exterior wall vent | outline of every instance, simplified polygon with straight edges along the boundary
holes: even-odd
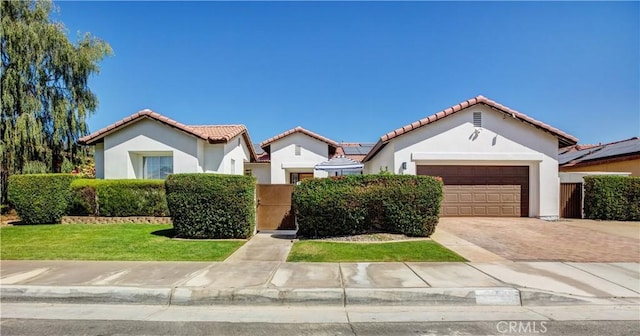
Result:
[[[301,154],[301,145],[295,145],[295,154],[296,156],[300,156]]]
[[[479,128],[483,127],[482,126],[482,113],[480,112],[473,112],[473,123],[474,127]]]

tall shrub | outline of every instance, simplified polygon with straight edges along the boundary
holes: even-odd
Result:
[[[59,223],[68,208],[70,199],[70,184],[77,177],[70,174],[26,174],[24,175],[12,175],[9,177],[8,196],[9,200],[14,206],[23,223],[28,224],[50,224]]]
[[[189,238],[248,238],[253,234],[255,225],[255,193],[256,181],[254,177],[238,175],[204,174],[171,174],[165,182],[167,201],[176,234],[180,237]]]
[[[332,178],[324,179],[308,179],[295,186],[292,196],[298,227],[298,233],[303,236],[310,237],[336,236],[358,234],[371,229],[371,223],[367,221],[367,209],[365,205],[366,191],[354,184],[348,183],[346,179],[337,180]],[[349,180],[354,179],[349,176]]]
[[[305,180],[294,189],[293,198],[300,234],[304,236],[335,236],[364,233],[373,230],[381,230],[386,232],[401,233],[413,236],[428,236],[432,234],[437,223],[442,195],[442,183],[438,178],[419,176],[379,174],[381,175],[355,175],[338,178]]]
[[[605,220],[635,221],[640,220],[640,177],[621,176],[609,175],[603,175],[599,176],[584,176],[585,183],[584,208],[586,218]]]
[[[164,180],[137,180],[133,179],[115,180],[91,179],[77,179],[71,185],[72,195],[71,214],[115,217],[138,216],[170,216],[165,196]]]

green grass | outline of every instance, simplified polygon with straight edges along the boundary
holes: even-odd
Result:
[[[120,224],[106,225],[74,224],[72,225],[32,225],[4,227],[0,228],[0,259],[7,260],[21,259],[26,260],[138,260],[161,261],[218,261],[223,260],[245,243],[242,241],[201,241],[173,240],[169,238],[172,234],[172,225],[142,224]]]
[[[433,241],[425,240],[420,241],[397,242],[383,243],[350,243],[330,242],[308,241],[299,241],[294,244],[287,261],[296,262],[392,262],[415,261],[430,261],[449,262],[466,261],[464,258]]]

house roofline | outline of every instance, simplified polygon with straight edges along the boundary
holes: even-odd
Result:
[[[327,144],[336,148],[340,146],[338,143],[330,139],[308,130],[299,126],[294,128],[286,131],[268,139],[260,143],[260,147],[265,148],[274,142],[293,134],[297,133],[301,133],[321,141],[327,143]]]
[[[209,127],[237,127],[238,131],[223,135],[215,136],[204,134],[198,131],[196,127],[207,127],[202,125],[193,126],[189,126],[162,115],[149,109],[145,109],[133,114],[95,132],[83,137],[78,140],[78,144],[83,145],[94,145],[103,141],[104,137],[117,131],[122,128],[130,125],[145,119],[157,121],[165,125],[181,131],[212,144],[220,144],[227,143],[234,138],[238,136],[242,136],[247,144],[248,149],[250,153],[250,159],[252,162],[257,160],[257,156],[253,147],[247,128],[243,125],[209,125]]]
[[[498,103],[483,96],[479,95],[429,116],[397,129],[382,136],[363,160],[364,163],[370,160],[381,150],[386,146],[386,144],[395,138],[422,127],[430,124],[469,107],[481,104],[488,106],[500,112],[510,115],[514,118],[522,121],[530,125],[553,135],[559,140],[559,144],[563,147],[577,144],[578,139],[560,130],[549,125],[534,119],[522,113]]]

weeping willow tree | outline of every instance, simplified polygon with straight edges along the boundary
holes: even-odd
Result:
[[[68,39],[63,24],[52,20],[49,15],[55,8],[51,1],[41,0],[24,1],[2,1],[0,14],[1,66],[0,92],[1,108],[0,144],[1,148],[2,195],[6,189],[6,178],[9,174],[22,173],[26,162],[39,161],[45,163],[50,172],[59,172],[65,157],[73,158],[83,155],[83,149],[76,144],[78,138],[88,133],[86,119],[96,109],[98,102],[97,97],[88,87],[89,76],[99,73],[98,63],[112,53],[110,46],[105,42],[86,33],[75,44]],[[2,196],[2,204],[7,199]]]

